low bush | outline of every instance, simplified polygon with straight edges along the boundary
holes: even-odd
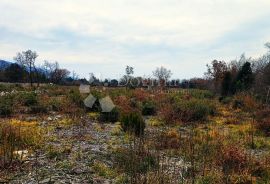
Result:
[[[114,98],[114,101],[113,99],[115,105],[117,105],[117,108],[118,106],[120,112],[124,114],[127,114],[133,111],[133,108],[131,107],[131,103],[129,99],[125,96],[117,96],[118,97]]]
[[[267,136],[270,136],[270,108],[263,108],[265,109],[258,110],[257,114],[256,115],[256,121],[255,125],[256,129],[262,132]]]
[[[24,92],[20,94],[19,97],[23,104],[23,105],[27,106],[31,106],[39,104],[38,103],[38,98],[36,93],[32,92]]]
[[[171,129],[167,131],[161,133],[157,139],[158,140],[156,146],[159,149],[178,149],[180,146],[180,136],[179,132],[175,129]]]
[[[123,130],[123,131],[128,132],[137,136],[140,136],[144,134],[145,124],[145,122],[142,116],[138,113],[130,113],[126,115],[124,115],[121,119],[121,126]]]
[[[54,98],[53,98],[49,100],[48,105],[51,110],[56,111],[61,111],[63,110],[65,105],[63,101],[64,101],[64,99]]]
[[[131,177],[133,177],[145,174],[149,171],[156,169],[158,169],[159,165],[157,157],[153,154],[143,149],[144,148],[122,148],[118,149],[113,152],[113,156],[116,162],[116,168],[120,168],[119,169],[124,171],[125,173]],[[131,180],[133,179],[135,178],[131,178]]]
[[[118,121],[119,120],[119,116],[120,114],[118,109],[116,108],[115,108],[110,112],[101,112],[100,116],[100,120],[103,122],[113,122],[113,123]]]
[[[15,160],[16,156],[16,151],[25,150],[27,149],[29,153],[29,151],[37,148],[41,146],[43,138],[41,129],[38,126],[37,122],[25,122],[16,120],[12,120],[9,122],[1,123],[0,126],[0,166],[4,166],[4,167],[9,165]]]
[[[10,116],[12,114],[13,110],[14,99],[13,96],[9,95],[4,95],[6,96],[1,96],[0,99],[0,116]]]
[[[145,115],[154,115],[156,112],[156,107],[154,103],[154,102],[151,101],[147,101],[143,103],[142,106],[142,114]]]
[[[210,99],[214,98],[214,94],[210,91],[206,90],[192,89],[191,89],[187,92],[193,97],[199,99],[203,99],[207,98]]]
[[[73,103],[78,106],[80,107],[83,106],[83,99],[79,91],[80,90],[76,90],[72,89],[72,91],[71,89],[67,96],[71,103]]]
[[[233,145],[227,145],[222,148],[221,151],[220,155],[221,157],[218,162],[218,163],[222,168],[222,169],[225,174],[236,173],[242,173],[246,168],[247,170],[248,165],[247,154],[246,156],[245,151],[237,146]]]
[[[221,96],[219,99],[219,102],[223,104],[230,104],[232,100],[232,98],[230,97]]]
[[[200,121],[204,120],[210,115],[214,115],[216,111],[216,108],[214,104],[207,100],[193,99],[189,100],[186,100],[177,102],[174,106],[175,110],[175,113],[180,115],[181,120],[185,122],[196,121]]]
[[[41,104],[36,104],[38,105],[34,105],[30,107],[30,113],[35,114],[42,113],[46,113],[48,111],[46,107],[47,106],[45,106]]]

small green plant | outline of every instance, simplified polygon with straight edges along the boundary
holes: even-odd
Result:
[[[0,116],[8,116],[12,114],[13,110],[13,97],[11,95],[8,95],[0,97]]]
[[[155,104],[151,101],[147,101],[143,103],[142,110],[142,114],[145,115],[154,115],[156,113],[156,109]]]
[[[142,116],[138,113],[137,113],[133,112],[135,113],[130,113],[126,115],[123,115],[121,122],[121,126],[123,130],[123,131],[131,133],[137,135],[135,136],[140,136],[144,134],[145,124],[145,122]]]
[[[41,104],[36,104],[38,105],[34,105],[30,107],[30,113],[35,114],[42,113],[46,113],[47,111],[47,110],[46,106],[45,106]]]
[[[223,96],[219,98],[219,102],[223,104],[230,104],[232,100],[232,98],[231,97],[227,97]]]
[[[83,102],[82,96],[81,95],[79,91],[80,90],[76,90],[72,89],[68,94],[68,99],[73,103],[78,106],[82,106]]]
[[[100,116],[100,120],[103,122],[113,122],[113,123],[118,121],[119,119],[119,114],[120,114],[118,109],[116,108],[115,108],[110,112],[101,112]]]
[[[176,115],[179,114],[182,121],[186,122],[193,121],[199,121],[204,120],[209,116],[207,115],[211,115],[215,114],[216,109],[214,104],[207,100],[193,99],[189,100],[182,100],[178,102],[176,102],[175,107],[174,106]]]
[[[27,106],[31,106],[39,104],[38,103],[38,98],[36,93],[32,92],[26,92],[22,93],[20,96],[19,94],[21,101],[22,99],[23,105]]]

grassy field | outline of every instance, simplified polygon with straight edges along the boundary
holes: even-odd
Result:
[[[153,90],[116,88],[91,88],[91,94],[99,100],[109,95],[116,107],[110,112],[103,112],[98,101],[91,108],[87,108],[83,101],[89,94],[80,94],[79,87],[73,86],[42,86],[37,89],[15,85],[0,85],[0,182],[21,183],[113,183],[117,184],[126,183],[149,184],[160,183],[186,183],[209,184],[237,183],[241,184],[256,183],[270,183],[270,108],[260,103],[248,93],[242,93],[229,97],[221,98],[206,90],[188,89]]]

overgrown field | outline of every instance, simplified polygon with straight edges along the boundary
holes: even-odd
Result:
[[[116,106],[111,112],[103,112],[97,100],[91,109],[84,105],[84,100],[89,94],[80,94],[79,87],[51,86],[43,86],[37,89],[33,89],[17,86],[7,86],[1,85],[0,108],[0,183],[109,183],[122,184],[127,183],[146,184],[187,183],[210,184],[237,183],[241,184],[256,183],[270,183],[270,107],[259,103],[251,94],[243,93],[223,98],[205,90],[189,89],[152,90],[140,89],[112,88],[91,88],[91,94],[99,100],[108,95]]]

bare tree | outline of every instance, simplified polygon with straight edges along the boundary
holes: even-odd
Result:
[[[25,69],[29,70],[29,75],[31,86],[33,86],[33,70],[36,70],[35,65],[36,58],[38,57],[37,53],[35,51],[27,50],[28,51],[24,51],[20,53],[17,53],[17,54],[14,58],[15,61],[24,68],[27,68]]]
[[[166,67],[160,66],[162,67],[157,67],[156,70],[153,71],[153,76],[156,77],[160,84],[161,85],[165,85],[168,80],[169,80],[172,75],[172,74],[171,70],[164,68]]]
[[[43,66],[43,70],[44,68],[47,77],[49,78],[50,82],[57,83],[61,82],[64,78],[69,77],[67,76],[71,73],[66,69],[62,69],[60,68],[58,63],[57,61],[53,62],[48,62],[50,61],[45,60]],[[75,76],[75,73],[74,74]]]
[[[53,82],[55,83],[59,83],[64,79],[68,77],[70,73],[71,72],[66,69],[61,69],[57,68],[53,75]]]
[[[43,66],[44,71],[45,69],[46,77],[51,81],[49,82],[53,82],[54,79],[53,78],[56,72],[59,68],[59,65],[57,61],[53,62],[48,62],[50,61],[45,60]]]
[[[212,65],[208,65],[207,63],[207,72],[205,74],[206,78],[210,80],[214,81],[214,88],[216,92],[220,92],[221,86],[222,81],[225,73],[227,70],[227,64],[223,61],[221,61],[213,60],[211,64]]]

